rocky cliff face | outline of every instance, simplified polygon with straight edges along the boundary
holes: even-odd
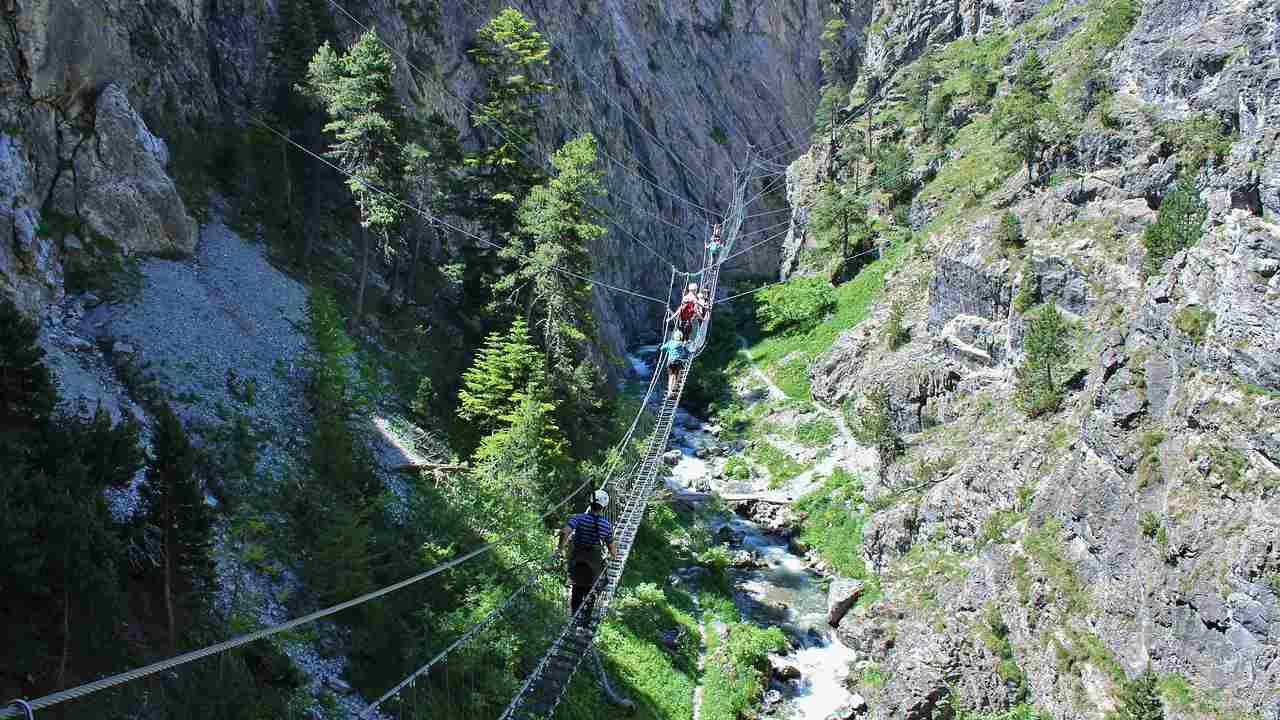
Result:
[[[1099,718],[1114,706],[1122,682],[1149,667],[1161,676],[1161,694],[1168,717],[1280,717],[1280,379],[1280,225],[1275,182],[1280,6],[1273,2],[1181,2],[1145,0],[1133,28],[1106,61],[1102,77],[1114,110],[1106,125],[1085,122],[1053,182],[1028,187],[1025,168],[980,191],[937,194],[922,180],[910,215],[919,237],[888,283],[887,296],[866,322],[845,333],[811,370],[815,398],[834,406],[886,387],[894,424],[907,438],[908,454],[871,481],[863,554],[885,588],[885,598],[846,617],[840,635],[865,656],[861,687],[876,717],[919,719],[946,705],[993,710],[1026,700],[1061,718]],[[1068,72],[1072,37],[1103,2],[908,2],[878,5],[864,67],[891,79],[928,49],[964,38],[1008,33],[1008,51],[998,58],[1008,74],[1034,44],[1060,80]],[[1023,360],[1026,319],[1014,298],[1029,281],[1038,283],[1038,302],[1052,302],[1077,325],[1066,405],[1056,415],[1031,421],[1012,407],[1013,369]],[[1144,277],[1141,233],[1175,177],[1193,174],[1208,211],[1199,242]],[[1165,129],[1207,111],[1233,126],[1220,162],[1190,168]],[[803,223],[812,188],[823,178],[826,148],[816,148],[790,168],[789,191],[797,203],[791,252],[809,242]],[[894,299],[906,306],[911,339],[903,348],[888,351],[878,337]],[[996,240],[997,222],[1006,210],[1022,220],[1026,249],[1011,252]],[[980,150],[960,145],[937,164],[960,163]]]
[[[170,178],[182,172],[165,141],[195,129],[195,142],[211,145],[248,124],[247,108],[263,106],[281,70],[270,49],[281,28],[277,3],[149,3],[16,0],[5,5],[0,47],[8,82],[0,91],[0,233],[13,241],[0,243],[0,289],[34,312],[62,293],[62,269],[76,253],[185,255],[195,247],[195,226]],[[820,3],[810,0],[775,3],[631,3],[608,0],[582,5],[527,3],[520,6],[555,46],[551,76],[563,89],[549,96],[535,159],[538,163],[566,137],[591,130],[603,143],[613,215],[622,226],[680,264],[692,262],[708,220],[703,209],[719,213],[727,206],[731,174],[753,144],[776,159],[803,149],[820,78],[814,49],[822,23]],[[396,81],[407,102],[444,113],[469,137],[472,132],[465,103],[477,90],[476,69],[465,54],[476,30],[499,6],[480,3],[339,3],[400,51]],[[608,282],[657,294],[665,291],[670,273],[615,226],[596,251],[598,274]],[[650,310],[625,297],[600,292],[597,311],[614,349],[642,327],[647,329]],[[360,30],[331,3],[300,3],[348,41]],[[776,247],[766,245],[738,261],[749,271],[776,265]],[[763,197],[772,210],[782,205],[779,193]],[[759,193],[772,178],[758,178],[751,189]],[[748,231],[770,224],[763,218],[749,221]],[[205,189],[190,188],[200,203]]]

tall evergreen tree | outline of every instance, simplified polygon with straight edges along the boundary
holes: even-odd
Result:
[[[827,183],[822,186],[818,200],[814,205],[809,221],[809,227],[819,242],[829,247],[840,247],[842,260],[864,248],[871,236],[868,221],[866,204],[859,195],[845,190],[832,183]]]
[[[463,153],[457,131],[447,119],[438,113],[432,113],[410,120],[410,135],[421,140],[403,144],[402,155],[404,183],[415,204],[429,208],[436,215],[460,214],[465,207],[463,182],[457,171],[463,163]],[[439,226],[426,228],[418,217],[411,243],[412,251],[407,282],[411,295],[416,289],[417,269],[422,260],[422,249],[425,233],[440,230]]]
[[[590,202],[605,193],[601,178],[595,167],[596,147],[593,135],[587,134],[566,144],[550,158],[556,173],[546,182],[532,188],[519,209],[517,236],[502,252],[502,256],[517,262],[517,271],[499,280],[498,288],[515,291],[525,284],[531,285],[530,304],[546,350],[547,365],[552,375],[570,372],[578,358],[577,346],[593,338],[595,331],[590,311],[591,288],[588,280],[592,267],[589,244],[605,235],[606,229],[597,223],[601,213]],[[574,273],[577,277],[550,270],[551,265]]]
[[[541,397],[546,387],[544,362],[541,354],[530,338],[527,323],[518,317],[506,332],[495,331],[488,335],[472,364],[464,373],[464,386],[459,392],[459,416],[473,423],[480,432],[490,432],[510,423],[513,413],[531,396]]]
[[[1055,105],[1049,95],[1052,83],[1044,64],[1036,50],[1031,48],[1016,71],[1011,92],[998,104],[995,116],[997,128],[1005,136],[1011,138],[1014,149],[1022,157],[1027,169],[1029,183],[1034,181],[1034,169],[1041,160],[1048,145],[1050,136],[1061,122]]]
[[[154,540],[155,559],[160,567],[171,652],[177,649],[177,635],[175,605],[183,596],[194,597],[211,582],[213,568],[211,555],[213,516],[195,472],[196,453],[181,423],[167,403],[160,407],[153,439],[153,450],[147,464],[147,482],[141,490],[147,507],[145,520],[149,533]]]
[[[375,31],[368,31],[344,54],[338,55],[326,41],[317,51],[308,68],[308,90],[325,108],[330,118],[324,129],[336,137],[325,154],[352,176],[346,181],[359,209],[362,234],[355,313],[357,322],[363,315],[371,252],[369,230],[373,229],[383,244],[389,243],[391,229],[400,219],[400,207],[394,196],[387,194],[401,175],[400,139],[403,132],[403,117],[391,83],[395,63]]]
[[[1015,371],[1016,378],[1015,401],[1031,417],[1056,411],[1060,405],[1063,397],[1061,372],[1070,358],[1070,339],[1073,328],[1052,301],[1045,303],[1031,321],[1024,339],[1025,360]]]
[[[45,353],[37,343],[39,328],[35,321],[23,315],[11,300],[0,301],[0,437],[4,437],[15,431],[38,426],[50,418],[57,402],[52,376],[43,363]]]
[[[481,66],[484,80],[484,95],[473,107],[472,122],[486,132],[485,145],[477,152],[466,159],[467,164],[475,169],[475,209],[489,224],[494,234],[512,228],[516,205],[528,189],[541,180],[541,171],[525,162],[524,156],[535,139],[539,97],[556,89],[555,85],[538,78],[539,69],[549,64],[550,45],[527,18],[516,9],[507,7],[478,30],[474,48],[468,51],[474,61]]]

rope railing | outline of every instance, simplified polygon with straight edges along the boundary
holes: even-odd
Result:
[[[677,385],[660,407],[656,423],[649,437],[643,458],[625,478],[610,478],[610,484],[615,490],[626,483],[623,493],[611,496],[611,505],[622,505],[620,512],[610,507],[610,515],[617,518],[617,557],[612,558],[590,593],[595,603],[584,603],[563,626],[560,633],[517,692],[499,720],[532,720],[549,716],[567,689],[569,681],[586,653],[585,648],[598,625],[608,613],[650,497],[656,485],[661,457],[668,445],[675,414],[687,380],[691,362],[707,345],[713,314],[709,309],[687,344],[690,357],[679,372]],[[736,242],[745,214],[748,172],[743,172],[741,182],[735,181],[733,204],[721,232],[725,247],[730,250]],[[702,277],[713,304],[722,263],[704,250],[702,270],[693,274]],[[587,637],[579,643],[568,640],[575,626],[585,624]],[[583,624],[581,614],[588,605],[593,607],[591,617]],[[661,363],[655,363],[655,378],[661,371]],[[664,338],[668,328],[664,322]]]

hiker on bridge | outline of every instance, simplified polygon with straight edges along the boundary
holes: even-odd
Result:
[[[712,235],[708,241],[706,247],[709,262],[714,263],[717,253],[722,249],[723,245],[721,241],[721,225],[717,224],[713,226]]]
[[[588,511],[572,515],[560,533],[556,553],[564,552],[566,544],[570,544],[567,559],[568,576],[572,587],[570,604],[571,612],[576,613],[586,599],[587,606],[578,617],[578,628],[585,629],[589,627],[595,598],[587,599],[604,567],[604,562],[599,549],[602,545],[606,548],[610,559],[616,557],[611,522],[602,514],[609,503],[609,495],[603,490],[597,490],[592,495]]]
[[[676,318],[679,323],[678,327],[684,338],[690,338],[692,335],[694,318],[699,314],[701,299],[698,294],[698,283],[690,283],[678,306],[667,319],[667,323]]]
[[[676,394],[679,382],[679,375],[689,357],[689,352],[684,340],[684,336],[680,329],[674,329],[669,340],[659,348],[665,355],[668,372],[668,387],[667,396],[670,397]]]

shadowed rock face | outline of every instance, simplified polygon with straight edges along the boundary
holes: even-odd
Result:
[[[613,223],[593,251],[600,279],[660,297],[667,288],[671,270],[628,236],[630,232],[682,267],[697,263],[711,214],[726,210],[734,168],[743,168],[750,144],[764,160],[785,164],[806,146],[820,79],[816,51],[826,6],[814,0],[738,5],[712,0],[668,5],[605,0],[588,3],[516,3],[555,46],[548,77],[563,89],[544,98],[544,114],[532,160],[539,163],[567,138],[590,130],[601,140]],[[3,232],[38,225],[49,211],[74,217],[125,253],[190,254],[195,231],[167,180],[165,139],[199,126],[207,143],[237,132],[248,123],[245,107],[268,107],[281,69],[270,53],[278,27],[276,3],[260,7],[236,0],[214,4],[172,0],[150,3],[29,0],[16,3],[0,39],[0,62],[17,83],[0,88],[1,147],[13,182],[0,183]],[[412,60],[414,70],[398,55],[395,83],[406,101],[443,113],[474,142],[467,103],[479,92],[477,70],[466,53],[477,29],[493,13],[472,2],[439,3],[432,19],[415,13],[409,4],[356,2],[340,4]],[[61,243],[46,242],[26,261],[0,249],[2,287],[33,311],[55,298]],[[654,307],[600,288],[595,315],[614,350],[651,328]],[[754,214],[785,208],[779,177],[757,177],[750,183]],[[322,0],[302,6],[337,30],[340,43],[351,42],[360,28]],[[759,274],[777,267],[778,243],[767,243],[735,260],[734,269]],[[781,214],[748,219],[744,232],[775,227]],[[337,190],[323,202],[341,206],[347,199]]]

